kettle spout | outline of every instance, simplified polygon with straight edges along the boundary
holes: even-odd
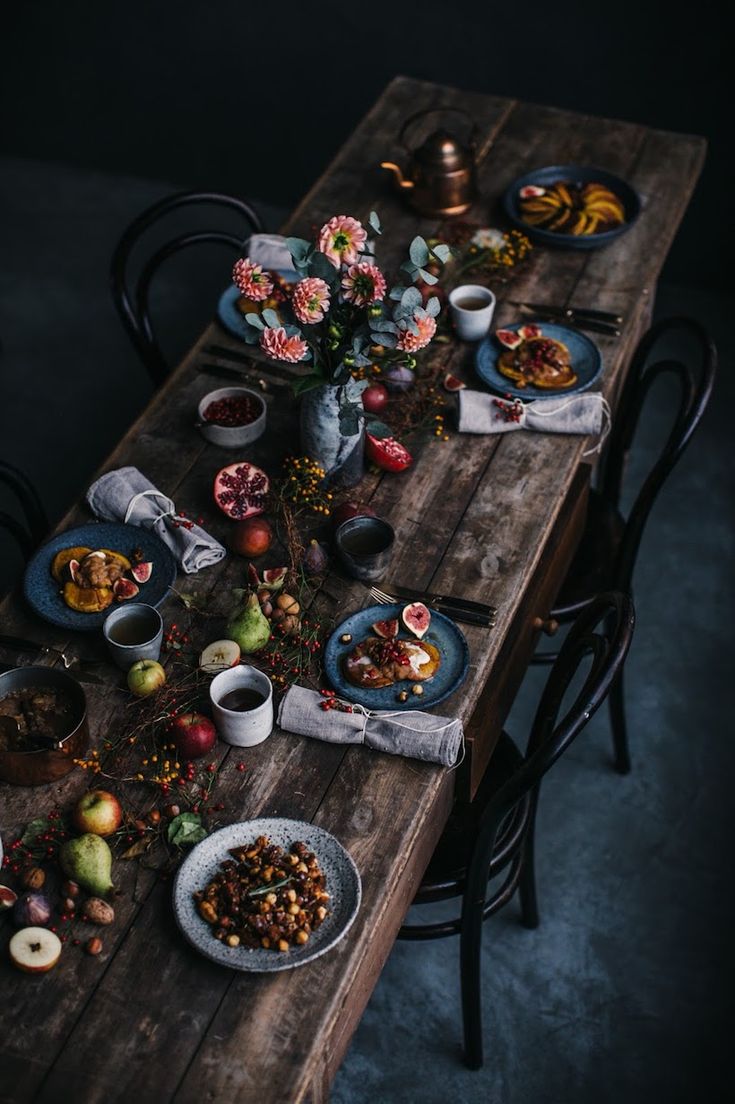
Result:
[[[410,189],[414,187],[414,182],[411,180],[405,179],[400,168],[397,164],[390,162],[382,162],[380,167],[391,171],[395,174],[396,180],[400,188],[405,189]]]

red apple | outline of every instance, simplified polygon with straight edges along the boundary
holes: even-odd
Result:
[[[214,747],[216,740],[216,730],[212,721],[201,713],[192,712],[178,715],[173,721],[171,727],[179,757],[188,760],[198,758],[206,754]]]
[[[166,683],[166,676],[164,668],[156,661],[143,659],[133,664],[128,672],[127,679],[127,686],[134,695],[141,697],[145,697],[153,693]]]
[[[377,414],[381,412],[385,407],[389,400],[389,394],[387,389],[382,383],[373,383],[364,390],[362,397],[363,407],[367,412]]]
[[[118,798],[110,792],[99,789],[95,789],[88,792],[79,799],[73,811],[73,822],[78,831],[82,833],[90,833],[105,837],[110,835],[117,831],[122,822],[122,809]]]
[[[269,550],[273,537],[273,530],[270,524],[264,517],[250,517],[237,522],[231,539],[231,548],[238,554],[251,558],[259,557]]]

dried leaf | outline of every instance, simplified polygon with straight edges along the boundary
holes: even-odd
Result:
[[[129,860],[137,858],[146,852],[149,848],[153,841],[152,837],[141,837],[128,848],[120,857],[124,860]]]

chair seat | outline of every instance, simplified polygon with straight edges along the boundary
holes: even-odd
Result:
[[[413,902],[418,904],[448,899],[463,894],[465,877],[477,836],[480,818],[493,795],[524,762],[523,756],[509,735],[503,731],[481,784],[472,802],[457,802],[431,859]],[[516,807],[503,824],[499,833],[491,866],[491,876],[505,867],[515,853],[522,839],[528,816],[529,802],[525,798]]]
[[[620,512],[597,492],[590,490],[588,512],[584,532],[577,552],[550,615],[557,620],[567,620],[574,616],[598,594],[612,587],[615,560],[622,540],[625,524]]]

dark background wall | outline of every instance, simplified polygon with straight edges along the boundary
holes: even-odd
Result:
[[[716,4],[706,0],[684,6],[643,0],[490,2],[373,0],[368,4],[282,0],[247,4],[239,0],[128,0],[127,4],[82,0],[29,0],[4,7],[0,73],[0,150],[6,154],[58,161],[187,185],[214,186],[289,206],[304,192],[390,78],[400,72],[466,87],[707,136],[711,146],[705,173],[670,260],[668,277],[716,286],[727,283],[733,230],[724,215],[733,184],[728,158],[731,135],[723,76],[725,39]]]

